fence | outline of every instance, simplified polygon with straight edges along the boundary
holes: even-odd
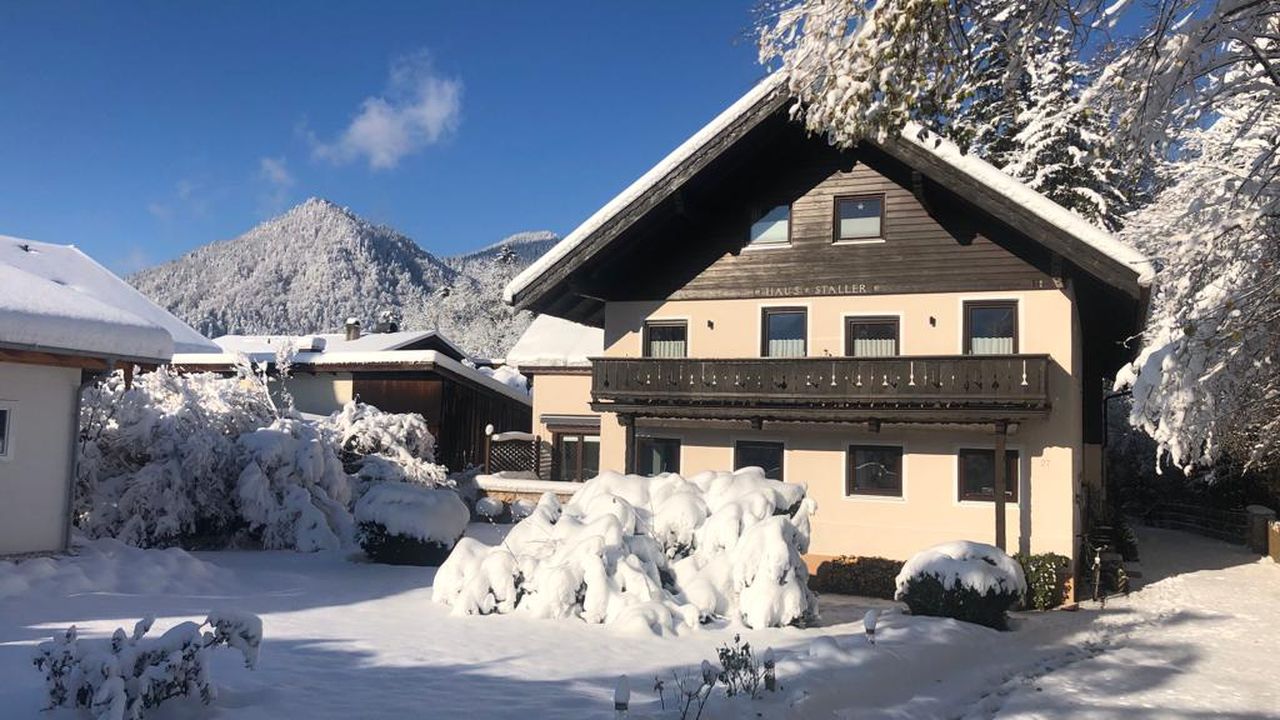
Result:
[[[1249,520],[1248,513],[1243,510],[1225,510],[1180,503],[1166,503],[1158,504],[1148,512],[1144,519],[1145,523],[1154,527],[1176,529],[1237,544],[1248,544]]]
[[[522,432],[488,433],[486,439],[484,474],[490,474],[505,471],[517,471],[537,473],[540,465],[540,443],[537,436]]]

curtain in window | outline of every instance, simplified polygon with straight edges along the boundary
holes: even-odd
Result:
[[[1014,337],[978,337],[976,336],[971,339],[971,352],[974,354],[1010,354],[1014,353]]]
[[[854,338],[853,343],[853,357],[890,357],[896,355],[896,339],[890,338]]]
[[[686,345],[685,340],[681,339],[675,340],[660,340],[651,338],[649,342],[649,352],[651,357],[660,358],[682,358],[686,356]]]
[[[770,339],[768,342],[768,357],[803,357],[805,354],[805,342],[804,338],[785,338],[783,339]]]

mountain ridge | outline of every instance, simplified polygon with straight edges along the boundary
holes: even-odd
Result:
[[[399,316],[402,329],[437,329],[475,356],[502,356],[531,320],[531,314],[503,305],[500,292],[507,282],[560,238],[547,230],[518,233],[471,252],[441,258],[389,225],[374,223],[329,200],[313,197],[233,238],[208,243],[173,260],[136,272],[127,278],[136,288],[209,337],[227,334],[300,334],[339,330],[345,317],[358,316],[369,326],[386,309]]]

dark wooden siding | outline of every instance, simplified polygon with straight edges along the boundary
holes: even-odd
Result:
[[[974,291],[1022,290],[1055,287],[1053,253],[882,151],[867,145],[843,152],[805,134],[804,129],[781,118],[764,124],[744,141],[742,151],[724,155],[682,187],[675,196],[638,219],[569,280],[571,294],[564,303],[702,299]],[[833,244],[834,196],[882,193],[886,200],[884,244]],[[791,247],[765,250],[745,250],[753,217],[761,211],[783,203],[794,203]]]
[[[792,200],[791,247],[725,253],[671,295],[671,299],[687,299],[907,293],[982,290],[1035,289],[1053,287],[1048,254],[1038,246],[988,220],[957,197],[921,178],[914,181],[909,169],[871,149],[847,157],[811,156],[794,172],[779,176],[779,187],[762,192],[726,220],[723,232],[746,239],[753,211]],[[848,195],[883,195],[885,206],[882,243],[833,244],[834,198]],[[923,188],[928,210],[915,195],[916,182]],[[849,170],[839,166],[851,162]]]
[[[452,471],[483,462],[484,427],[491,422],[498,431],[514,430],[529,431],[531,427],[531,408],[501,393],[457,380],[453,376],[427,371],[416,372],[372,373],[354,373],[353,388],[357,399],[389,412],[414,412],[423,416],[436,440],[436,462],[446,465]]]

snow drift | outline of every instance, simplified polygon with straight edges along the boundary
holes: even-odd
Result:
[[[766,479],[758,467],[732,472],[706,472],[687,478],[674,474],[645,477],[605,472],[586,483],[563,507],[553,494],[545,493],[530,515],[512,528],[504,543],[492,548],[465,537],[435,575],[434,600],[450,606],[455,614],[526,613],[541,618],[576,618],[629,631],[662,635],[676,633],[714,617],[727,617],[754,628],[808,623],[818,616],[816,597],[807,587],[808,571],[801,557],[809,542],[809,517],[817,507],[802,486]]]

